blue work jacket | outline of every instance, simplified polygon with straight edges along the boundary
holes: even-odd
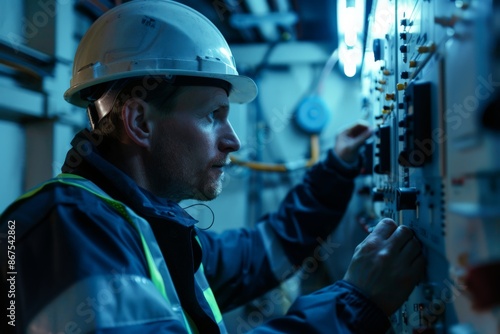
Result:
[[[176,203],[157,197],[140,187],[129,177],[98,154],[99,140],[85,129],[74,138],[63,169],[64,175],[82,180],[81,186],[53,180],[36,188],[14,203],[1,215],[0,235],[6,235],[15,226],[15,267],[3,248],[0,261],[3,311],[15,304],[14,328],[4,316],[1,327],[5,332],[32,333],[222,333],[226,330],[219,314],[246,303],[272,289],[293,274],[308,257],[324,258],[333,252],[328,245],[328,237],[341,220],[350,198],[357,169],[345,165],[330,151],[325,160],[312,167],[305,175],[303,182],[290,191],[276,212],[264,216],[253,229],[247,228],[228,231],[220,234],[197,229],[195,220]],[[357,288],[342,280],[308,295],[298,297],[286,314],[254,328],[240,328],[251,333],[383,333],[390,327],[387,317]],[[155,274],[160,275],[164,291],[155,282]],[[15,299],[5,298],[14,286]],[[1,242],[0,246],[7,249],[8,243]],[[140,228],[130,222],[135,219]]]

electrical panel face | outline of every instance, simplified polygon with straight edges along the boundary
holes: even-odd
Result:
[[[422,243],[427,263],[426,277],[415,289],[401,308],[391,317],[393,333],[500,333],[500,8],[500,4],[491,0],[461,1],[411,0],[379,0],[373,2],[362,74],[364,102],[377,129],[373,150],[373,206],[379,218],[388,217],[411,228]]]

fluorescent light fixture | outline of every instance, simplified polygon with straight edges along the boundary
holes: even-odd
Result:
[[[346,7],[344,13],[345,20],[342,22],[345,24],[344,29],[344,40],[347,45],[351,47],[355,45],[358,38],[359,28],[356,24],[356,7]]]
[[[339,61],[344,70],[344,74],[348,77],[353,77],[357,74],[358,70],[361,66],[363,53],[361,43],[358,41],[354,47],[348,47],[345,43],[341,43],[339,47]]]
[[[344,63],[344,74],[348,77],[353,77],[356,75],[357,71],[357,70],[356,66],[354,62],[346,62],[348,63]]]
[[[362,43],[364,30],[365,18],[365,0],[337,0],[337,19],[338,29],[339,51],[340,64],[343,65],[345,76],[352,77],[357,73],[362,61],[362,53],[363,47]]]

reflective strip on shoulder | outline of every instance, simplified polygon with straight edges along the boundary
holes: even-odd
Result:
[[[276,234],[273,230],[269,225],[265,223],[257,224],[257,229],[261,236],[265,249],[268,258],[270,263],[271,269],[275,277],[279,281],[283,281],[294,273],[293,265],[290,261],[286,255],[281,243]]]
[[[44,307],[31,321],[28,326],[28,333],[44,333],[77,332],[84,333],[91,332],[97,329],[136,325],[158,321],[170,321],[177,322],[179,329],[185,331],[185,326],[178,314],[178,310],[159,294],[156,288],[149,279],[140,276],[116,274],[117,275],[104,275],[88,277],[74,284],[64,291],[49,304]]]
[[[111,206],[130,223],[132,224],[139,234],[150,273],[151,278],[154,284],[160,292],[165,298],[168,298],[166,293],[165,286],[161,275],[157,268],[149,247],[144,237],[143,232],[136,222],[135,216],[127,206],[119,201],[113,199],[92,182],[80,176],[69,174],[60,174],[51,182],[57,182],[74,186],[81,188],[92,193],[103,200]]]
[[[181,309],[179,300],[163,257],[148,223],[136,214],[123,203],[112,198],[96,185],[92,182],[80,176],[72,174],[59,174],[57,177],[50,180],[22,196],[18,200],[32,196],[49,184],[58,183],[64,184],[80,188],[93,194],[105,202],[112,207],[126,220],[136,229],[140,236],[141,242],[148,267],[151,280],[153,284],[171,307],[174,312],[178,313],[179,319],[183,319],[184,326],[188,333],[192,333],[190,324],[186,316],[185,312]],[[151,241],[148,245],[147,239]]]
[[[34,195],[48,185],[59,181],[55,178],[53,178],[39,185],[23,194],[14,201],[14,203],[33,196]],[[61,177],[62,178],[68,178],[81,179],[85,180],[84,178],[76,175],[68,174],[58,174],[57,178]]]

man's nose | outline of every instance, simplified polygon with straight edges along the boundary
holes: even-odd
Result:
[[[240,141],[231,124],[228,120],[224,127],[222,137],[219,142],[219,150],[226,153],[237,151],[240,149],[241,145]]]

